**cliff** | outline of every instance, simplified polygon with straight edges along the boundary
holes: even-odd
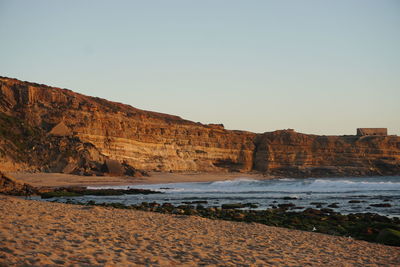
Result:
[[[400,174],[400,138],[392,136],[351,137],[306,135],[288,131],[278,131],[270,133],[258,134],[248,132],[227,130],[220,124],[206,125],[189,121],[176,116],[141,110],[130,106],[80,94],[68,90],[2,77],[0,81],[0,168],[4,170],[29,170],[51,171],[92,175],[100,175],[105,172],[110,173],[132,175],[143,175],[147,171],[215,171],[219,172],[234,171],[247,172],[255,170],[274,175],[304,176],[311,175],[371,175]]]
[[[400,174],[400,137],[394,136],[323,136],[303,134],[292,131],[276,131],[258,135],[255,140],[256,148],[254,162],[254,169],[258,171],[272,175],[283,176],[301,177],[318,176],[361,176],[384,175],[396,175]]]
[[[172,171],[250,171],[252,167],[254,147],[254,133],[226,130],[220,125],[205,125],[184,120],[176,116],[140,110],[127,105],[111,102],[103,99],[81,95],[68,90],[56,88],[5,78],[0,78],[0,110],[3,114],[4,119],[9,125],[2,128],[8,128],[13,125],[14,129],[3,136],[3,143],[8,143],[7,155],[16,155],[9,160],[3,159],[4,165],[8,163],[9,169],[18,168],[12,165],[16,162],[21,165],[21,169],[28,165],[57,171],[63,170],[69,162],[75,163],[80,160],[80,155],[73,155],[76,150],[82,154],[91,156],[85,156],[86,161],[92,161],[92,165],[103,162],[108,158],[141,170]],[[35,140],[28,144],[25,137],[29,131],[36,135]],[[38,155],[28,159],[29,155],[17,160],[20,154],[27,151],[31,154]],[[39,157],[46,153],[55,155],[46,156],[45,165],[42,159],[35,161]],[[15,138],[15,132],[20,133],[21,137]],[[59,158],[56,163],[49,161],[55,158]],[[14,153],[20,147],[20,153]],[[67,148],[59,154],[61,148]],[[10,147],[17,143],[17,148]],[[42,152],[37,153],[38,146]],[[65,144],[60,148],[59,143]]]

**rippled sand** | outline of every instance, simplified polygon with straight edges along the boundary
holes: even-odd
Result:
[[[279,265],[286,266],[393,266],[400,265],[400,248],[353,240],[349,238],[337,237],[320,234],[254,224],[213,220],[192,216],[178,216],[131,210],[61,204],[24,200],[12,197],[0,196],[0,266],[31,265],[38,266],[53,265],[94,266],[135,266],[140,265],[159,266],[176,266],[215,265],[232,266],[243,265],[254,266]]]

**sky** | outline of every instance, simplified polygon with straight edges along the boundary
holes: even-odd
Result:
[[[169,0],[129,1],[71,0],[67,1],[51,0],[0,0],[0,75],[70,89],[80,93],[128,104],[138,108],[176,115],[192,121],[206,123],[223,123],[227,129],[247,130],[259,133],[281,129],[293,128],[298,132],[327,135],[355,134],[358,127],[387,127],[390,134],[400,135],[400,0],[340,0],[330,1],[304,0],[300,1],[236,0]]]

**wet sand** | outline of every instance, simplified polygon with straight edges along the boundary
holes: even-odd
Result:
[[[56,173],[8,173],[13,177],[21,181],[34,186],[47,186],[51,187],[72,186],[91,186],[114,185],[154,184],[187,182],[204,182],[228,180],[240,178],[259,179],[271,179],[260,174],[228,173],[172,173],[152,172],[149,177],[131,177],[109,176],[84,176]]]
[[[400,248],[353,240],[348,238],[267,226],[259,224],[213,220],[192,216],[181,216],[131,210],[61,204],[20,199],[13,197],[0,196],[0,265],[11,266],[19,265],[30,266],[138,266],[195,266],[199,265],[216,266],[327,266],[398,266],[400,262]]]

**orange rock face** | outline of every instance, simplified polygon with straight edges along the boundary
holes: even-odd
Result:
[[[248,132],[224,130],[222,125],[205,125],[184,120],[176,116],[140,110],[130,106],[78,94],[68,90],[33,84],[12,79],[0,78],[1,111],[10,116],[15,117],[26,123],[42,130],[47,133],[51,133],[61,123],[70,129],[74,137],[78,138],[83,143],[91,143],[104,157],[127,163],[135,168],[143,170],[172,171],[248,171],[252,169],[254,146],[253,140],[256,134]]]
[[[130,170],[159,171],[235,171],[248,172],[254,170],[276,175],[304,176],[309,175],[355,175],[400,174],[400,138],[390,136],[360,137],[318,136],[301,134],[289,131],[278,131],[259,135],[250,132],[225,130],[223,125],[215,124],[204,125],[185,120],[180,117],[137,109],[130,106],[80,94],[67,90],[0,77],[0,122],[3,128],[13,126],[13,132],[5,130],[0,139],[0,167],[5,166],[19,168],[30,166],[36,169],[77,173],[92,170],[92,174],[101,171],[107,160],[116,160]],[[25,133],[34,131],[32,135]],[[28,152],[31,156],[23,156]],[[14,144],[21,144],[20,148]],[[55,160],[54,154],[58,154]]]
[[[267,133],[257,136],[256,141],[257,150],[255,154],[254,165],[254,169],[262,172],[280,176],[339,176],[352,175],[356,176],[373,175],[396,175],[400,174],[400,137],[393,136],[323,136],[302,134],[291,131],[277,131]]]

